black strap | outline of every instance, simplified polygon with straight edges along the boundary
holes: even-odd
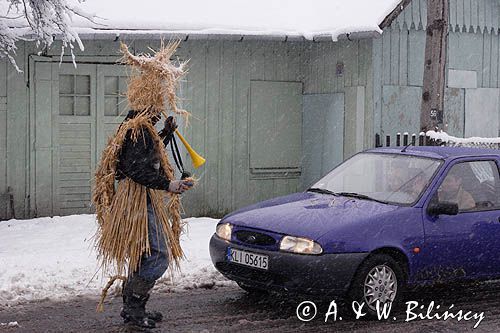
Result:
[[[171,151],[176,165],[179,171],[182,173],[184,172],[184,168],[181,155],[178,148],[176,141],[174,136],[172,136],[170,140]]]
[[[181,173],[181,179],[185,179],[189,177],[191,177],[191,173],[185,171],[181,155],[174,135],[173,134],[169,141],[173,158],[178,169]]]

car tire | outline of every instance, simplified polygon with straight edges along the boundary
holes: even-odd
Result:
[[[245,291],[250,294],[255,295],[262,294],[266,294],[269,293],[265,290],[258,288],[253,287],[240,282],[237,282],[238,286]]]
[[[353,279],[347,296],[351,306],[353,302],[364,303],[363,311],[369,319],[378,318],[376,308],[377,299],[384,304],[392,301],[391,312],[400,305],[406,280],[406,275],[400,264],[391,256],[383,254],[375,254],[369,256],[359,267]],[[384,309],[381,305],[380,310]]]

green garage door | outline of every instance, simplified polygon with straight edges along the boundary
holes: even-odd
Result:
[[[37,216],[63,215],[92,212],[90,205],[91,187],[95,166],[110,134],[114,132],[127,110],[127,103],[123,94],[126,88],[126,74],[123,66],[117,65],[79,64],[77,68],[69,63],[36,62],[34,76],[34,113],[32,127],[32,133],[34,145],[32,151],[32,171],[31,188],[32,208]]]

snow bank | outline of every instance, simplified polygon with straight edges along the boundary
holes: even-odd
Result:
[[[379,25],[387,15],[399,5],[402,0],[317,0],[308,2],[301,0],[260,0],[246,1],[224,0],[211,1],[201,0],[172,1],[160,0],[151,0],[139,2],[130,0],[90,0],[80,3],[75,0],[66,0],[79,8],[84,12],[98,16],[94,23],[74,16],[74,25],[80,32],[101,33],[115,33],[137,31],[153,31],[165,33],[194,34],[203,34],[256,35],[302,37],[312,39],[317,36],[330,36],[334,41],[340,34],[356,32],[381,32]],[[6,6],[2,6],[1,14],[6,15]]]
[[[108,278],[100,273],[95,275],[97,268],[96,253],[93,248],[93,237],[97,227],[94,215],[74,215],[65,217],[41,218],[29,220],[12,220],[0,222],[0,306],[8,306],[28,301],[44,299],[63,299],[77,295],[99,295]],[[207,218],[187,218],[189,224],[188,233],[182,236],[181,241],[187,257],[182,264],[182,272],[174,276],[173,283],[167,273],[157,284],[156,289],[166,288],[175,290],[224,284],[228,283],[214,268],[209,257],[208,243],[218,220]]]
[[[439,131],[437,132],[432,130],[427,132],[424,134],[428,136],[432,139],[437,140],[448,143],[452,143],[458,145],[483,145],[496,144],[500,144],[500,137],[496,138],[471,137],[469,138],[460,138],[452,136],[443,131]]]

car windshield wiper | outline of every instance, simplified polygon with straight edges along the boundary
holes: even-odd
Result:
[[[387,202],[370,197],[366,195],[353,192],[339,192],[335,194],[342,196],[355,198],[373,201],[381,203],[387,204]]]
[[[332,191],[326,189],[320,188],[310,188],[306,190],[309,192],[314,192],[323,194],[327,194],[331,195],[338,196],[338,194]]]

